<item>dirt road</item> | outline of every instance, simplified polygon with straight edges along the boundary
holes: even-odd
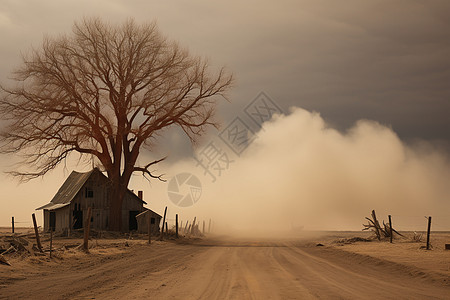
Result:
[[[264,243],[204,241],[200,244],[155,243],[150,246],[143,244],[134,244],[114,254],[104,255],[100,252],[88,255],[84,254],[57,263],[38,265],[29,273],[0,266],[0,298],[15,299],[215,299],[450,299],[450,278],[441,275],[425,273],[417,269],[356,254],[350,253],[329,247],[319,247],[290,242]]]

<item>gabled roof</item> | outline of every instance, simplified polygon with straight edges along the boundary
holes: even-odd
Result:
[[[162,217],[162,216],[150,209],[146,208],[144,208],[145,210],[137,215],[136,214],[136,218],[145,216],[148,212],[150,212],[160,217],[161,219]]]
[[[63,207],[69,205],[74,198],[86,182],[94,172],[98,172],[102,176],[106,177],[96,168],[88,172],[84,173],[73,171],[72,172],[49,203],[36,209],[37,210],[43,209],[52,210],[58,209]],[[132,192],[128,189],[128,193],[130,193],[138,200],[146,204],[143,200],[138,197]]]

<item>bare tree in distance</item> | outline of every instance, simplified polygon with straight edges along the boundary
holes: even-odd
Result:
[[[20,168],[9,173],[25,181],[45,175],[67,159],[71,153],[78,153],[85,158],[95,157],[106,173],[111,183],[109,230],[121,231],[121,209],[124,196],[133,173],[139,172],[148,178],[164,180],[150,168],[164,159],[159,159],[140,165],[138,159],[143,150],[151,151],[155,139],[166,128],[179,126],[194,143],[209,125],[218,126],[213,118],[217,101],[221,98],[226,98],[226,93],[231,87],[233,78],[222,68],[213,73],[204,58],[194,56],[174,42],[168,41],[158,30],[155,23],[140,25],[131,19],[119,25],[112,25],[96,17],[74,23],[72,34],[44,39],[41,49],[32,49],[30,55],[24,57],[23,65],[14,73],[15,87],[2,87],[0,102],[1,117],[9,124],[1,133],[2,153],[17,153],[21,156]]]

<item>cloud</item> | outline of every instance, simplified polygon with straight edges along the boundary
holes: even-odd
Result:
[[[2,30],[7,29],[11,27],[12,23],[10,19],[5,13],[1,12],[0,13],[0,27]]]
[[[275,97],[283,107],[298,106],[317,111],[340,128],[346,128],[361,118],[373,119],[385,124],[390,124],[402,138],[416,138],[450,140],[446,111],[450,109],[449,95],[450,63],[450,34],[448,16],[450,5],[444,1],[392,1],[377,0],[365,1],[349,0],[345,5],[332,1],[303,0],[265,1],[215,1],[195,0],[188,2],[176,0],[168,2],[154,1],[65,1],[46,0],[37,2],[4,1],[1,13],[14,23],[14,27],[2,33],[0,80],[7,77],[11,69],[19,64],[21,51],[25,53],[31,44],[39,45],[44,33],[55,34],[69,32],[73,22],[85,16],[99,16],[116,23],[133,16],[139,22],[157,21],[163,33],[187,47],[194,53],[210,57],[213,64],[228,66],[236,74],[237,84],[232,96],[235,101],[225,110],[221,111],[221,116],[227,118],[241,106],[240,99],[247,101],[263,89]]]
[[[231,228],[236,233],[260,232],[269,235],[279,231],[288,232],[294,227],[303,226],[307,229],[358,230],[372,209],[376,209],[381,219],[387,219],[387,214],[392,214],[398,230],[422,230],[423,215],[440,215],[435,219],[442,227],[450,226],[440,212],[450,209],[450,204],[447,200],[450,190],[447,181],[450,175],[450,164],[447,157],[430,146],[413,148],[405,145],[391,129],[373,121],[361,120],[346,132],[342,133],[330,127],[319,114],[294,107],[288,116],[279,116],[265,124],[258,137],[241,156],[237,158],[215,183],[211,182],[193,162],[185,161],[171,166],[171,174],[187,171],[195,173],[204,185],[201,200],[190,210],[178,210],[182,214],[205,220],[212,216],[218,227],[229,232]],[[178,209],[171,205],[173,211]]]
[[[214,2],[202,0],[184,1],[54,1],[17,1],[7,0],[2,2],[0,17],[1,52],[0,69],[0,83],[7,84],[12,70],[20,64],[21,53],[26,53],[31,47],[40,45],[44,34],[69,33],[73,23],[85,16],[99,16],[113,22],[133,17],[139,22],[157,21],[162,32],[190,49],[193,53],[209,56],[213,65],[227,65],[236,76],[236,86],[231,95],[232,103],[221,104],[218,117],[223,120],[230,120],[263,89],[282,107],[299,106],[311,111],[319,111],[326,122],[319,116],[311,114],[301,118],[298,111],[269,125],[248,151],[257,158],[263,152],[271,153],[275,146],[263,143],[270,129],[297,116],[306,126],[322,120],[324,128],[315,131],[317,139],[328,146],[309,149],[302,141],[314,142],[308,133],[297,129],[292,132],[296,142],[288,140],[286,148],[310,156],[311,162],[300,160],[287,150],[276,159],[267,162],[269,178],[262,177],[260,182],[267,183],[270,178],[274,180],[273,186],[285,191],[289,188],[276,181],[288,182],[290,178],[298,178],[298,188],[284,198],[294,198],[294,191],[301,201],[316,201],[332,207],[340,201],[361,198],[342,210],[360,209],[353,220],[346,219],[343,223],[359,224],[361,214],[375,205],[374,187],[381,185],[380,191],[395,203],[402,203],[407,207],[421,204],[420,194],[429,201],[437,201],[442,192],[440,175],[444,172],[438,162],[444,157],[432,149],[423,150],[405,145],[402,141],[418,138],[432,141],[439,140],[448,153],[450,137],[448,112],[450,108],[450,56],[449,3],[445,1],[395,1],[375,0],[367,1],[349,0],[345,5],[332,1],[311,0],[257,1],[222,1]],[[356,142],[362,140],[364,136],[380,137],[396,155],[390,160],[399,165],[402,157],[407,163],[402,167],[412,169],[410,174],[405,171],[393,170],[395,186],[382,185],[380,177],[351,164],[354,159],[364,166],[377,159],[388,163]],[[238,187],[241,176],[247,176],[250,182],[258,181],[261,174],[253,174],[250,170],[259,170],[252,158],[246,157],[235,161],[229,173],[212,187],[205,186],[205,194],[210,189],[219,196],[212,195],[196,208],[211,202],[220,209],[221,190],[216,190],[222,181],[225,194]],[[188,141],[174,130],[168,133],[152,155],[156,158],[170,154],[172,160],[187,158],[186,167],[197,169],[189,161],[192,151]],[[326,202],[327,195],[319,189],[329,190],[337,184],[330,177],[335,171],[331,166],[345,171],[336,181],[354,184],[354,188],[345,193],[335,202]],[[156,188],[148,190],[154,206],[162,207],[167,196],[159,183],[151,183]],[[436,183],[424,178],[420,192],[415,186],[409,196],[404,182],[415,182],[411,177],[421,178],[422,174],[434,175]],[[298,204],[295,200],[284,200],[282,207],[293,206],[298,214]],[[285,159],[298,163],[291,166],[296,172],[280,169],[288,163]],[[312,154],[322,152],[322,159],[332,161],[329,166],[320,164],[321,159]],[[357,119],[374,119],[381,124],[364,121],[354,124]],[[362,174],[374,177],[366,182],[357,177]],[[57,189],[59,184],[47,180],[46,185]],[[16,206],[35,207],[25,200]],[[300,218],[292,218],[293,223],[308,223]],[[147,181],[138,181],[139,189],[147,186]],[[263,197],[275,211],[279,207]],[[8,203],[18,199],[13,193],[10,200],[3,200]],[[347,155],[357,148],[352,161]],[[172,173],[182,167],[180,161],[174,168]],[[258,192],[257,184],[248,188]],[[7,187],[9,181],[3,180],[2,187]],[[337,131],[353,128],[344,134]],[[364,129],[367,135],[356,134]],[[329,145],[332,139],[337,143],[333,146]],[[9,215],[3,215],[2,220],[9,219]],[[384,175],[388,170],[377,170]],[[301,171],[307,167],[308,175]],[[413,204],[407,204],[406,197]],[[230,215],[239,214],[233,210]]]

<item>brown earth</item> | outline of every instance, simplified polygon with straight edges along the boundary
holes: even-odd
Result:
[[[81,241],[60,238],[55,241],[56,255],[51,261],[48,256],[6,255],[12,266],[0,265],[0,298],[5,299],[227,299],[450,299],[450,251],[445,251],[439,247],[450,235],[446,234],[434,239],[434,251],[419,250],[421,244],[398,240],[392,245],[385,242],[359,242],[348,244],[334,242],[338,236],[290,240],[259,240],[220,238],[156,242],[148,245],[145,240],[127,240],[123,238],[94,240],[91,244],[95,246],[88,254],[70,247]],[[44,249],[49,242],[44,238]],[[319,241],[325,246],[315,246]]]

